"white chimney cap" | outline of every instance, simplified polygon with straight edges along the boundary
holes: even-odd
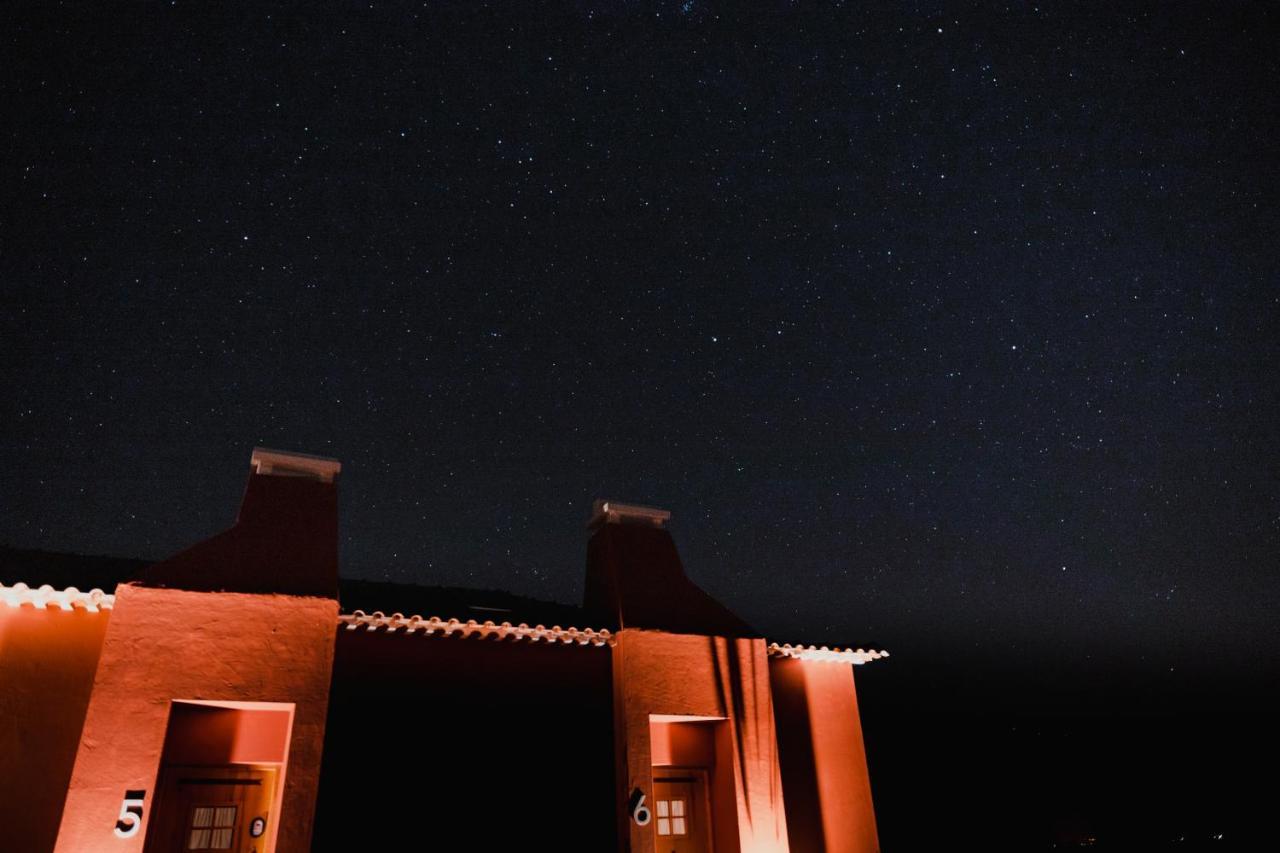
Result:
[[[606,523],[640,523],[662,528],[672,515],[669,511],[647,506],[621,503],[597,498],[594,503],[591,518],[587,525],[590,530]]]
[[[303,477],[331,484],[341,469],[341,463],[335,459],[288,451],[282,451],[257,447],[252,451],[251,464],[256,474],[265,475]]]

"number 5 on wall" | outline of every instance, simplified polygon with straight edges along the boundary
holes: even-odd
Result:
[[[145,790],[127,790],[121,806],[119,817],[115,825],[114,834],[119,838],[130,838],[137,834],[142,824]]]

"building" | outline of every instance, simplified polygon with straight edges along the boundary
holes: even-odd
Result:
[[[511,595],[338,580],[336,461],[257,449],[238,518],[232,528],[156,564],[99,564],[80,590],[68,581],[89,571],[32,559],[17,567],[48,577],[0,577],[0,849],[19,851],[268,851],[418,849],[460,838],[479,849],[717,853],[873,853],[878,843],[852,669],[885,653],[771,643],[688,580],[661,511],[598,501],[591,521],[583,607],[542,604]]]

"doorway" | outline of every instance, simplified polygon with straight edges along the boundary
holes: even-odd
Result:
[[[272,853],[279,826],[287,758],[294,710],[292,704],[174,700],[171,705],[164,746],[146,831],[145,853],[186,853],[190,851],[229,851],[233,853]]]
[[[188,851],[229,851],[233,853],[267,853],[269,837],[266,833],[271,821],[278,771],[275,767],[240,765],[219,767],[167,765],[159,782],[156,815],[148,837],[145,853],[184,853]]]
[[[708,794],[707,771],[701,768],[654,768],[654,803],[653,818],[657,853],[713,853],[711,823],[711,812]]]

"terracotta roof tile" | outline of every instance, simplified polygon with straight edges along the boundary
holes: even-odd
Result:
[[[47,584],[34,589],[21,582],[10,587],[0,582],[0,600],[12,607],[30,605],[36,608],[44,608],[55,606],[66,611],[81,609],[91,612],[102,610],[110,610],[114,606],[115,596],[96,588],[83,593],[73,586],[58,590]]]
[[[388,633],[402,631],[407,634],[420,633],[424,636],[450,636],[506,639],[597,646],[609,646],[614,644],[613,634],[607,630],[566,628],[556,625],[549,628],[540,624],[532,627],[525,623],[514,625],[510,622],[496,623],[492,621],[479,622],[475,620],[443,619],[434,616],[426,618],[417,615],[406,617],[400,613],[387,615],[380,611],[369,614],[357,609],[353,613],[339,615],[339,621],[347,630],[352,631],[362,628],[368,631],[383,629]]]
[[[339,615],[339,623],[349,631],[355,630],[413,633],[429,636],[506,639],[597,646],[611,646],[615,644],[615,635],[607,630],[581,629],[569,627],[503,623],[435,617],[405,616],[401,613],[386,614],[379,610],[369,614],[357,609],[352,613]],[[849,649],[770,643],[767,650],[770,656],[860,665],[890,656],[888,652],[880,650]]]
[[[887,651],[857,649],[855,650],[835,648],[784,644],[770,643],[768,650],[770,656],[809,660],[844,663],[859,665],[890,656]]]

